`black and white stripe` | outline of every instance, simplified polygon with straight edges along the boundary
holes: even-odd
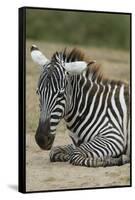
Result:
[[[53,68],[51,64],[52,63],[48,64],[47,64],[41,73],[38,84],[37,93],[39,94],[40,98],[40,103],[41,113],[43,112],[44,117],[42,118],[50,118],[51,128],[51,134],[56,131],[56,127],[60,120],[63,116],[64,115],[65,103],[65,96],[64,91],[65,85],[66,83],[62,81],[65,72],[60,69],[58,64],[56,63],[53,64]]]
[[[99,76],[94,68],[90,68],[80,74],[76,74],[74,75],[67,72],[64,67],[64,63],[78,60],[78,57],[74,53],[66,55],[65,53],[56,53],[52,58],[51,62],[44,66],[39,81],[38,88],[38,92],[40,95],[41,112],[46,113],[44,117],[50,118],[51,126],[51,134],[55,134],[57,126],[61,118],[65,119],[69,133],[74,145],[62,146],[52,148],[50,155],[50,159],[52,162],[57,161],[70,161],[73,165],[91,166],[95,167],[100,166],[105,166],[120,165],[130,161],[130,157],[129,148],[130,144],[129,140],[130,130],[128,130],[129,122],[129,89],[128,84],[118,81],[105,80]]]

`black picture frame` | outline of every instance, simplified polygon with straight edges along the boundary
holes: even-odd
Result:
[[[130,96],[132,100],[132,13],[116,12],[101,11],[79,10],[64,9],[52,8],[29,7],[22,7],[20,8],[19,9],[19,81],[18,79],[19,85],[18,90],[19,96],[18,100],[19,108],[19,133],[18,142],[19,148],[18,146],[19,152],[19,159],[18,157],[19,162],[18,181],[18,188],[19,192],[25,193],[46,192],[61,191],[76,190],[97,189],[106,189],[111,188],[126,187],[130,187],[132,186],[132,127],[131,129],[131,143],[130,147],[131,155],[130,176],[130,184],[128,185],[113,186],[105,187],[79,188],[71,189],[67,189],[47,190],[27,191],[26,184],[26,122],[26,71],[26,10],[28,9],[49,10],[69,11],[82,12],[106,13],[119,14],[129,15],[130,17],[130,84],[130,89],[131,93]],[[130,121],[131,128],[132,126],[132,102],[131,102],[130,106],[130,110],[131,122]]]

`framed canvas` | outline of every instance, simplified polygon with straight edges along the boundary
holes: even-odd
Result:
[[[131,91],[132,87],[131,82],[131,13],[74,10],[27,7],[19,8],[19,191],[23,193],[86,189],[93,189],[119,187],[130,187],[132,183],[131,166],[131,105]]]

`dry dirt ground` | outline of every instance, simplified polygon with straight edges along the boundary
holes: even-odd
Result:
[[[38,45],[46,55],[48,58],[57,50],[63,50],[65,47],[72,48],[72,46],[54,44],[32,41],[27,41],[26,46],[26,112],[26,190],[29,191],[55,190],[64,189],[82,188],[105,187],[126,185],[130,185],[130,163],[119,167],[108,167],[90,168],[75,166],[73,166],[68,163],[50,163],[49,158],[49,151],[44,151],[39,148],[36,144],[34,138],[35,132],[37,127],[39,115],[38,97],[36,95],[36,90],[38,78],[40,72],[40,68],[35,65],[31,60],[29,50],[30,47],[33,43]],[[101,64],[103,73],[106,77],[129,81],[130,77],[130,57],[129,52],[108,49],[81,47],[89,58],[97,60],[97,63]],[[56,139],[53,146],[67,144],[71,143],[64,121],[59,124],[57,131]]]

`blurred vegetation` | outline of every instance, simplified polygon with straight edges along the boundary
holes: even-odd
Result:
[[[117,48],[129,50],[130,46],[130,15],[126,14],[97,13],[89,12],[83,12],[50,10],[28,9],[26,11],[26,35],[27,39],[40,40],[51,42],[56,42],[72,44],[77,45],[84,45],[91,46]]]

